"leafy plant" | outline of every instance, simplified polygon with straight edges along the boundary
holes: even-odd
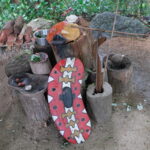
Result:
[[[30,61],[35,62],[40,62],[41,60],[40,56],[35,54],[32,54],[30,58]]]

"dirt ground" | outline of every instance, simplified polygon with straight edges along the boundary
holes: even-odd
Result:
[[[131,59],[133,63],[134,70],[133,75],[133,79],[134,91],[128,96],[122,96],[114,97],[114,100],[118,103],[122,104],[122,102],[128,103],[132,108],[130,112],[127,113],[126,106],[121,106],[113,107],[112,119],[108,122],[102,125],[99,125],[92,122],[92,132],[90,137],[85,143],[77,145],[69,144],[61,137],[51,121],[49,126],[45,128],[44,124],[40,126],[37,126],[34,124],[29,123],[23,111],[20,103],[17,97],[13,94],[11,92],[7,85],[7,78],[4,72],[4,67],[7,61],[1,58],[0,63],[0,150],[58,150],[62,149],[69,150],[131,150],[150,150],[150,84],[150,39],[121,38],[113,38],[111,42],[108,41],[104,43],[99,51],[107,53],[115,52],[123,54],[127,54]],[[140,102],[144,107],[144,109],[140,111],[136,107]],[[109,50],[108,44],[110,44],[111,49]]]

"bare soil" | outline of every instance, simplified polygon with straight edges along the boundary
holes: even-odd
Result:
[[[28,121],[23,110],[18,98],[13,93],[7,86],[7,78],[4,72],[4,67],[8,60],[8,58],[1,58],[0,63],[0,150],[58,150],[62,149],[69,150],[131,150],[150,150],[150,91],[150,39],[145,39],[125,38],[115,37],[111,41],[107,40],[101,47],[100,50],[101,52],[110,53],[114,52],[123,54],[127,54],[130,58],[133,64],[134,69],[133,80],[134,90],[127,96],[123,95],[115,96],[113,100],[121,105],[113,108],[112,119],[108,122],[102,125],[99,125],[93,122],[92,123],[92,132],[90,137],[85,143],[77,145],[69,144],[61,137],[51,121],[49,126],[45,126],[45,124],[40,125],[36,123],[32,123]],[[127,112],[126,107],[122,105],[122,102],[125,102],[131,106],[132,108],[130,112]],[[140,102],[144,107],[144,109],[140,111],[136,107]],[[108,44],[110,44],[110,50]]]

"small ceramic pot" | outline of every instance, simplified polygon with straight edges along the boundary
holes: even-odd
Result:
[[[42,52],[38,53],[41,55],[42,55],[43,59],[39,62],[34,62],[30,60],[30,64],[32,72],[35,74],[49,74],[51,69],[52,68],[47,54]]]

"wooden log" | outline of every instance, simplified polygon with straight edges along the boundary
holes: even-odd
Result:
[[[48,106],[45,99],[44,93],[39,92],[35,94],[26,94],[18,92],[18,96],[20,100],[26,115],[27,115],[27,117],[30,121],[30,119],[36,121],[46,121],[49,117],[49,111],[47,107]]]
[[[51,44],[51,46],[52,48],[57,62],[62,59],[66,58],[67,57],[75,57],[80,58],[83,63],[85,68],[92,69],[92,70],[96,68],[96,56],[98,47],[107,39],[102,37],[103,38],[95,39],[94,38],[92,34],[91,30],[86,30],[83,28],[78,28],[79,26],[77,25],[84,26],[82,27],[87,27],[88,26],[88,22],[81,17],[80,16],[78,20],[78,24],[79,25],[73,24],[71,26],[72,28],[76,28],[80,29],[80,36],[76,39],[72,41],[66,41],[66,43],[64,44],[54,45],[53,41]]]
[[[126,56],[124,56],[121,62],[120,61],[120,64],[118,60],[114,60],[117,61],[113,64],[111,60],[110,62],[110,57],[109,55],[109,60],[107,68],[108,76],[108,81],[111,85],[113,89],[113,94],[122,95],[127,95],[131,92],[133,91],[132,79],[133,71],[133,66],[131,60]],[[117,62],[118,62],[118,63],[116,63]]]
[[[46,76],[40,75],[24,74],[31,79],[32,90],[30,91],[25,91],[24,88],[18,87],[13,85],[14,81],[12,80],[15,79],[15,76],[13,76],[9,77],[8,83],[11,88],[16,90],[21,103],[23,108],[26,115],[29,120],[34,121],[45,122],[49,118],[49,114],[48,103],[46,101],[44,94],[47,88],[47,83],[48,77]]]
[[[10,20],[12,21],[8,21],[4,26],[2,30],[5,30],[6,32],[7,37],[9,34],[13,33],[14,29],[15,20]]]
[[[60,55],[60,53],[56,46],[55,46],[51,44],[52,49],[56,60],[57,62],[67,57],[75,57],[80,58],[83,63],[85,67],[86,68],[90,69],[95,70],[96,66],[96,58],[97,48],[106,41],[106,38],[103,37],[99,39],[93,39],[92,34],[91,32],[82,32],[81,36],[76,40],[65,45],[60,45],[62,46],[61,51],[64,55]]]
[[[93,53],[94,55],[93,48],[93,40],[90,35],[90,33],[87,34],[86,32],[82,32],[81,36],[76,40],[72,42],[67,43],[69,44],[61,45],[61,49],[59,51],[57,47],[51,44],[51,46],[52,48],[57,62],[62,59],[66,58],[67,57],[76,57],[81,59],[85,67],[85,68],[89,68],[92,69],[94,64]]]
[[[93,66],[93,57],[92,52],[93,54],[92,49],[93,51],[92,47],[93,49],[92,44],[92,40],[91,35],[90,37],[88,32],[88,34],[85,32],[83,32],[79,39],[71,43],[71,45],[73,52],[75,56],[80,58],[82,61],[85,67],[86,68],[90,68],[90,70]]]
[[[8,35],[9,36],[12,32],[13,34],[14,29],[13,29],[15,21],[13,20],[9,21],[8,21],[0,32],[0,45],[4,45],[6,43]]]

